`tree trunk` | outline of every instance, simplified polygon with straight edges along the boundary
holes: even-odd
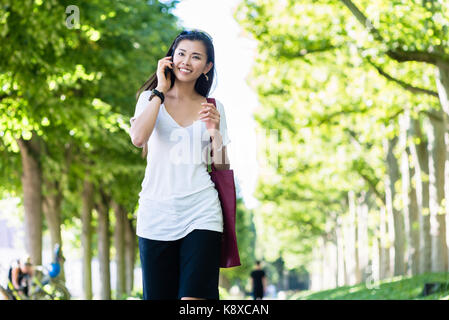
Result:
[[[277,291],[284,290],[283,285],[284,266],[285,264],[281,256],[276,260],[275,260],[273,264],[276,270],[278,276]],[[230,284],[229,280],[225,277],[223,273],[220,273],[220,286],[222,286],[221,283],[222,283],[224,288],[228,290],[230,289]],[[317,256],[316,254],[316,259],[314,259],[315,263],[316,263],[320,260],[318,254]],[[319,252],[318,251],[316,247],[314,252],[317,254]],[[319,265],[316,269],[315,267],[314,270],[319,270]],[[321,276],[317,278],[321,280]],[[317,285],[320,282],[316,282]],[[221,282],[221,280],[225,280],[223,281]]]
[[[409,212],[408,226],[410,242],[409,251],[409,260],[411,260],[411,274],[414,275],[420,274],[419,273],[420,260],[419,262],[420,253],[419,212],[418,207],[416,190],[415,186],[417,182],[417,174],[415,168],[409,166],[409,176],[413,179],[414,183],[411,183],[409,190],[409,199],[410,199],[408,212]],[[406,153],[410,158],[411,154],[409,148]],[[411,178],[409,181],[412,182]]]
[[[358,198],[358,203],[356,208],[357,216],[357,234],[358,232],[357,241],[357,247],[359,270],[359,282],[364,282],[367,276],[369,257],[368,234],[368,209],[367,200],[368,194],[364,193]]]
[[[421,273],[431,272],[431,245],[430,226],[429,203],[429,158],[427,150],[427,142],[422,132],[419,119],[412,119],[411,124],[411,129],[413,136],[417,138],[419,142],[411,143],[410,148],[412,154],[416,172],[415,176],[417,200],[419,215],[419,228],[420,240],[419,238],[420,247],[419,254],[420,252],[419,260],[420,264],[419,271]]]
[[[31,262],[36,265],[42,265],[42,186],[42,170],[40,157],[41,151],[41,140],[34,131],[31,140],[25,140],[22,138],[17,139],[21,154],[22,166],[22,174],[21,179],[23,191],[25,230],[25,248],[31,258]]]
[[[336,288],[338,285],[338,268],[337,245],[336,240],[334,237],[334,233],[332,230],[328,230],[325,237],[324,258],[325,266],[327,270],[325,273],[326,283],[327,288],[330,289]]]
[[[134,281],[134,269],[136,257],[137,240],[135,231],[132,220],[131,220],[126,217],[125,220],[125,243],[126,275],[126,292],[128,296],[132,293]]]
[[[413,137],[410,126],[410,115],[408,110],[406,110],[404,115],[401,119],[401,150],[402,154],[401,161],[402,183],[403,208],[405,223],[405,230],[407,237],[407,274],[411,275],[415,275],[419,273],[419,231],[418,210],[415,185],[417,185],[412,183],[412,178],[416,181],[414,164],[410,162],[411,154],[410,148],[408,145],[412,143]],[[412,138],[409,143],[409,137]]]
[[[430,221],[432,245],[432,272],[439,272],[447,271],[448,263],[447,264],[448,255],[447,251],[446,234],[445,210],[442,206],[442,202],[444,197],[444,181],[446,153],[446,148],[444,138],[445,130],[445,126],[443,122],[430,118],[430,126],[427,131],[429,142],[428,148],[429,156],[429,193],[430,199],[429,203],[430,215]],[[440,114],[443,119],[443,113],[440,109]]]
[[[379,242],[379,278],[384,279],[390,276],[390,253],[391,243],[389,238],[388,225],[388,220],[385,207],[380,207],[380,224],[379,231],[380,229]]]
[[[229,280],[224,274],[220,272],[219,275],[219,286],[229,291],[231,287],[231,284]],[[278,290],[282,290],[282,288],[278,287]],[[252,290],[252,289],[253,288],[249,289]]]
[[[357,240],[356,231],[356,227],[355,196],[353,191],[348,191],[348,218],[345,222],[344,234],[345,240],[345,258],[347,267],[348,279],[348,285],[355,285],[357,282],[357,266],[356,259],[357,255],[356,246],[356,238]]]
[[[369,266],[370,266],[369,270],[369,274],[367,280],[366,279],[367,286],[373,287],[375,282],[378,282],[380,279],[380,268],[381,256],[382,252],[381,247],[380,248],[381,243],[378,232],[378,228],[377,231],[371,243],[370,250],[371,253]]]
[[[321,239],[320,247],[320,261],[321,269],[320,267],[321,275],[321,290],[324,290],[328,288],[327,277],[328,271],[328,267],[326,263],[326,241],[323,236],[319,238]]]
[[[360,237],[358,211],[358,206],[357,206],[354,192],[351,191],[349,194],[350,198],[350,203],[353,203],[350,206],[350,213],[352,226],[354,234],[354,270],[355,284],[359,284],[362,280],[360,263],[359,240]]]
[[[121,299],[125,291],[126,284],[125,265],[125,229],[127,220],[126,213],[123,208],[117,203],[114,200],[111,202],[115,215],[114,242],[116,255],[115,257],[116,263],[116,299]]]
[[[449,116],[449,68],[445,62],[437,61],[436,67],[435,72],[436,70],[436,81],[439,98],[442,109],[445,114]]]
[[[444,112],[443,120],[444,130],[445,150],[444,154],[445,158],[445,186],[444,191],[445,195],[445,199],[449,199],[449,66],[445,63],[441,61],[437,61],[436,76],[436,80],[439,97],[442,108]],[[445,201],[445,205],[443,217],[438,217],[442,222],[444,218],[444,238],[445,238],[443,246],[444,252],[444,261],[445,271],[448,271],[449,262],[448,259],[448,235],[446,235],[446,222],[449,217],[449,200]]]
[[[386,207],[386,215],[388,226],[389,247],[388,253],[389,257],[388,275],[389,277],[393,277],[394,275],[395,263],[395,236],[394,219],[392,210],[387,210],[387,205]]]
[[[93,204],[93,200],[94,188],[92,183],[85,179],[83,186],[82,197],[82,204],[81,221],[82,225],[81,242],[82,249],[83,253],[82,257],[83,261],[82,267],[83,279],[83,284],[84,300],[92,300],[92,268],[91,264],[92,260],[92,229],[91,225]]]
[[[311,276],[310,287],[309,289],[313,291],[317,291],[321,290],[321,274],[320,270],[321,266],[320,257],[320,249],[317,240],[317,245],[313,248],[312,252],[313,260],[312,258]],[[279,290],[279,284],[276,289]],[[276,263],[275,266],[276,268]]]
[[[335,288],[339,286],[339,273],[338,275],[339,270],[337,269],[339,269],[338,262],[339,264],[338,249],[338,245],[337,240],[335,236],[335,233],[332,234],[333,240],[332,238],[333,241],[329,244],[331,244],[332,256],[333,257],[332,262],[333,266],[334,282],[333,287]]]
[[[289,276],[288,278],[289,273],[287,269],[284,269],[283,280],[283,287],[285,291],[289,290]]]
[[[405,274],[404,253],[405,244],[404,229],[404,219],[401,211],[396,209],[394,205],[394,200],[396,195],[395,184],[399,179],[399,170],[397,160],[392,152],[398,140],[396,136],[395,138],[389,140],[385,143],[387,166],[388,174],[387,174],[385,187],[386,191],[386,204],[387,212],[392,215],[394,223],[394,276]]]
[[[46,220],[50,231],[51,245],[53,251],[58,244],[62,250],[61,222],[61,205],[63,197],[59,184],[57,180],[51,181],[44,178],[45,182],[46,190],[47,194],[43,199],[43,209]],[[61,273],[58,277],[65,282],[64,267],[64,261],[60,261],[61,269]]]
[[[335,229],[335,236],[337,243],[337,272],[338,276],[337,285],[339,286],[343,286],[347,284],[347,275],[345,262],[345,258],[344,237],[342,229],[343,228],[343,224],[342,222],[343,220],[341,216],[337,216],[337,226]]]
[[[96,209],[98,213],[98,253],[100,272],[100,284],[101,288],[100,299],[103,300],[111,300],[110,263],[110,246],[109,235],[110,237],[109,228],[109,202],[100,190],[100,199],[96,205]]]

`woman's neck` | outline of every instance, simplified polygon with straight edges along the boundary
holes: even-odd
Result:
[[[198,97],[198,93],[194,90],[195,82],[181,82],[175,81],[174,85],[171,89],[170,88],[166,94],[167,97],[177,100],[192,100]]]

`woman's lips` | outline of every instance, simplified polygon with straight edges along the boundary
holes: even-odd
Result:
[[[189,74],[192,72],[188,70],[189,69],[179,68],[180,72],[183,74]]]

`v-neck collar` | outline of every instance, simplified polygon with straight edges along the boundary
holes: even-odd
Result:
[[[198,119],[194,121],[189,125],[185,127],[180,125],[180,123],[179,125],[175,119],[174,121],[174,119],[166,109],[165,106],[165,104],[162,104],[162,106],[165,112],[174,124],[179,127],[185,129],[187,129],[193,126],[196,122],[200,121],[202,120]]]
[[[187,129],[191,127],[195,124],[195,122],[199,121],[200,120],[196,120],[191,124],[187,126],[186,127],[182,126],[175,121],[177,120],[174,120],[174,119],[169,113],[166,109],[164,104],[162,104],[163,108],[165,111],[165,112],[174,124],[179,127],[185,129]]]

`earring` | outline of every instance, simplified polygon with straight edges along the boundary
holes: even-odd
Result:
[[[203,75],[206,77],[206,81],[209,81],[209,79],[207,75],[205,74]]]

